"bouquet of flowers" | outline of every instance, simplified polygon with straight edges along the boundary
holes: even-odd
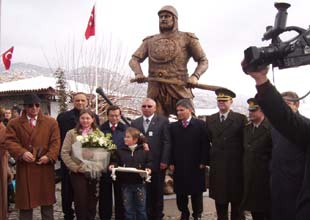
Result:
[[[76,137],[76,141],[72,146],[72,151],[74,156],[79,159],[83,163],[83,167],[88,174],[89,174],[91,178],[99,178],[102,172],[106,172],[109,164],[111,152],[116,149],[116,146],[111,139],[113,135],[109,134],[104,134],[98,129],[97,129],[86,135],[79,135]]]
[[[82,143],[82,148],[103,148],[109,151],[115,150],[116,148],[116,146],[111,139],[112,137],[112,135],[110,133],[106,134],[102,133],[99,129],[96,129],[96,130],[86,135],[79,135],[76,137],[77,141],[78,141]]]

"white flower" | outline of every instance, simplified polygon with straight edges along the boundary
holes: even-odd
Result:
[[[82,143],[83,139],[83,136],[82,135],[78,135],[76,138],[76,140]]]
[[[100,146],[104,146],[105,142],[105,138],[104,137],[100,137],[99,140],[99,144]]]
[[[96,136],[93,137],[93,142],[99,142],[99,138]]]

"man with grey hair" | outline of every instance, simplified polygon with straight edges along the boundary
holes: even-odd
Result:
[[[192,207],[194,220],[202,219],[203,205],[203,193],[206,189],[205,178],[205,169],[209,162],[209,154],[210,146],[205,123],[198,119],[192,117],[193,110],[193,106],[190,99],[181,99],[176,104],[176,108],[178,119],[178,121],[170,124],[169,131],[170,131],[172,152],[170,169],[174,172],[174,191],[176,194],[177,206],[181,213],[181,220],[189,220],[190,212],[188,208],[188,196],[191,196]]]
[[[147,80],[144,75],[140,64],[148,57],[149,59],[149,77],[172,80],[180,80],[186,83],[189,87],[182,86],[173,84],[165,84],[153,81],[148,83],[147,97],[154,99],[157,105],[157,112],[164,115],[175,114],[175,105],[178,100],[185,98],[192,99],[193,95],[190,87],[198,83],[199,78],[208,69],[208,61],[197,37],[192,33],[178,31],[178,15],[177,10],[172,6],[168,5],[161,8],[158,13],[159,19],[159,25],[160,33],[152,36],[146,37],[141,45],[133,55],[129,63],[131,68],[135,74],[137,83],[142,83]],[[196,63],[197,61],[197,66],[194,72],[189,77],[187,66],[188,61],[192,57]]]
[[[152,179],[151,183],[147,187],[147,212],[149,220],[160,220],[164,217],[163,210],[163,193],[165,173],[169,162],[170,153],[171,149],[170,144],[170,138],[168,130],[168,124],[169,122],[167,118],[159,115],[155,114],[156,108],[156,102],[149,98],[143,100],[141,107],[142,113],[143,115],[132,122],[131,126],[136,128],[140,130],[145,136],[151,152],[153,161],[152,172]]]

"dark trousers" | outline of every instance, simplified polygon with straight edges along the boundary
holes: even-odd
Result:
[[[53,211],[53,205],[49,205],[47,206],[41,206],[41,216],[42,220],[54,220]],[[33,209],[29,209],[25,210],[21,209],[19,212],[19,219],[22,220],[32,220],[33,218]]]
[[[252,218],[254,220],[271,220],[271,218],[270,213],[262,212],[251,212]]]
[[[148,219],[151,220],[160,220],[164,217],[163,210],[163,203],[164,191],[163,193],[164,185],[165,171],[160,171],[156,172],[152,172],[152,176],[151,183],[147,183],[147,209]]]
[[[103,174],[100,179],[99,203],[99,215],[101,220],[110,220],[112,216],[113,199],[112,198],[112,182],[113,184],[114,193],[115,209],[115,220],[123,220],[124,218],[124,210],[122,196],[121,186],[119,182],[117,181],[112,181],[112,178],[110,177],[110,173],[103,173]]]
[[[94,220],[96,215],[96,208],[98,199],[97,194],[97,180],[88,178],[83,175],[85,174],[77,173],[71,173],[71,177],[72,185],[74,193],[74,201],[75,209],[77,220]]]
[[[218,220],[228,220],[228,203],[226,204],[220,204],[216,203],[217,219]],[[243,214],[244,213],[240,211],[240,203],[231,203],[231,220],[243,220],[245,219]]]
[[[61,192],[62,204],[62,208],[64,215],[64,220],[73,220],[74,218],[74,209],[72,208],[73,204],[73,191],[70,176],[68,168],[66,166],[62,160],[61,162]]]
[[[196,194],[190,195],[191,197],[192,208],[193,212],[192,216],[195,218],[200,218],[202,214],[203,210],[203,197],[202,193],[198,193],[200,194]],[[189,219],[190,213],[189,209],[188,208],[188,195],[186,194],[176,194],[176,198],[178,210],[182,212],[182,219]]]

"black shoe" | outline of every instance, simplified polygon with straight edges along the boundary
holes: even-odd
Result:
[[[194,215],[193,218],[195,220],[202,220],[201,214],[197,215]]]
[[[181,216],[180,220],[189,220],[189,214],[186,214],[182,213]]]

